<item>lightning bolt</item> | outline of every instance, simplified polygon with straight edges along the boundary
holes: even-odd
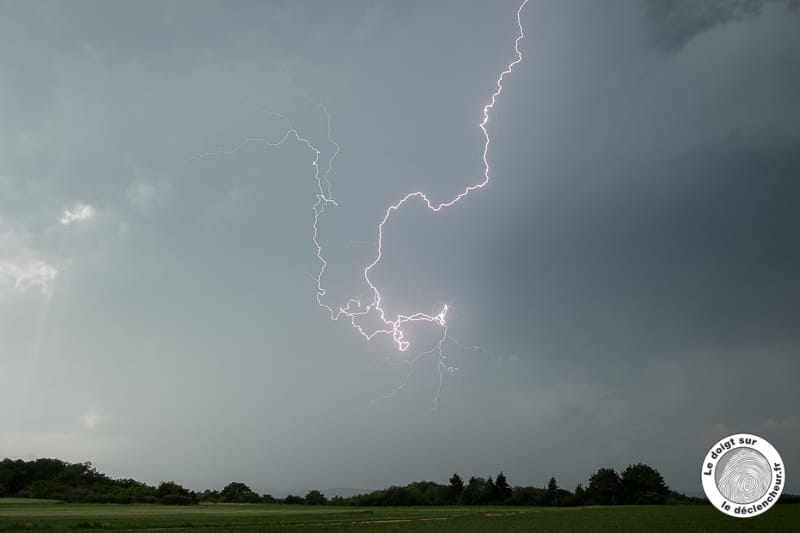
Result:
[[[517,25],[519,32],[514,43],[514,58],[499,75],[495,83],[496,88],[487,104],[483,108],[483,119],[478,125],[483,135],[483,178],[478,182],[467,187],[448,202],[435,203],[422,191],[409,192],[396,203],[389,206],[378,226],[378,236],[377,253],[372,261],[364,269],[364,278],[372,293],[372,302],[362,310],[360,301],[350,300],[347,306],[340,308],[338,313],[332,313],[332,318],[337,319],[342,315],[349,317],[354,327],[368,340],[379,334],[390,334],[401,353],[407,350],[411,343],[404,338],[403,326],[408,323],[422,321],[434,323],[444,329],[442,340],[446,335],[448,305],[444,305],[439,313],[435,315],[419,312],[409,315],[397,315],[394,319],[388,318],[380,291],[370,277],[370,273],[380,262],[383,257],[383,229],[393,214],[413,199],[418,199],[429,209],[435,213],[455,205],[471,193],[486,186],[491,179],[488,155],[491,139],[486,128],[490,114],[503,90],[503,80],[522,60],[522,53],[518,47],[525,35],[522,25],[522,11],[529,0],[524,0],[517,10]],[[367,332],[358,323],[358,318],[375,311],[386,328]],[[322,273],[326,264],[324,259],[318,255],[319,260],[323,263]],[[353,304],[360,309],[353,310]]]
[[[438,358],[439,382],[433,408],[437,407],[444,374],[459,370],[447,364],[444,346],[448,339],[447,324],[448,305],[443,305],[438,313],[432,314],[420,311],[410,314],[399,314],[392,317],[386,310],[381,292],[370,276],[371,272],[383,259],[383,229],[395,213],[413,200],[417,200],[434,213],[453,206],[472,193],[485,187],[491,181],[491,171],[488,156],[491,139],[487,129],[491,112],[503,90],[503,81],[523,59],[519,46],[525,35],[521,18],[523,10],[529,0],[523,0],[515,13],[518,31],[514,44],[515,57],[501,72],[495,82],[495,88],[482,112],[482,119],[478,125],[483,135],[483,147],[482,152],[483,172],[480,180],[466,187],[448,201],[437,203],[433,201],[422,191],[410,192],[387,208],[377,227],[376,256],[363,268],[363,277],[371,295],[371,301],[365,305],[360,298],[351,298],[342,306],[335,308],[323,301],[327,291],[322,284],[328,266],[319,237],[320,218],[329,206],[338,207],[338,203],[332,197],[330,177],[336,157],[340,151],[340,146],[333,140],[330,114],[326,106],[315,102],[307,97],[308,101],[322,110],[327,119],[327,142],[335,148],[324,170],[319,169],[321,151],[295,129],[287,117],[279,113],[256,108],[260,112],[276,117],[286,122],[287,129],[283,136],[274,141],[258,138],[247,138],[230,150],[196,154],[187,161],[209,157],[234,155],[249,144],[260,144],[266,149],[277,148],[292,139],[304,146],[311,152],[316,186],[316,199],[313,205],[312,238],[320,268],[315,278],[316,288],[316,300],[319,306],[326,310],[332,320],[347,319],[359,334],[369,341],[379,335],[389,335],[400,352],[406,352],[412,344],[407,338],[403,327],[416,322],[427,322],[442,329],[441,336],[431,349],[422,352],[405,362],[409,367],[409,371],[402,383],[384,398],[391,397],[403,388],[410,377],[414,364],[420,357],[436,354]],[[367,316],[376,316],[382,325],[370,330],[361,324]]]

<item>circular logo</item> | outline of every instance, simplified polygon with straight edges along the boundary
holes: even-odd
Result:
[[[779,453],[769,442],[759,436],[743,433],[729,436],[714,445],[705,457],[701,476],[703,488],[708,499],[721,512],[734,517],[751,517],[763,513],[772,507],[778,500],[785,484],[785,469]]]

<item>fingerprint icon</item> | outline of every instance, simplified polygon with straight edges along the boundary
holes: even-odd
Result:
[[[770,464],[760,452],[752,448],[744,447],[729,451],[721,458],[716,473],[716,482],[719,492],[727,499],[739,504],[747,504],[758,500],[765,495],[771,485],[772,475]]]

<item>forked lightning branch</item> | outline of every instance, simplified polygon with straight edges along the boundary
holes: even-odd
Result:
[[[522,60],[520,44],[524,37],[521,14],[529,0],[523,0],[516,12],[517,35],[514,41],[513,58],[500,73],[494,83],[494,90],[483,108],[482,119],[478,125],[483,137],[482,154],[483,167],[478,174],[480,178],[447,200],[440,202],[433,201],[424,191],[411,191],[395,203],[388,206],[376,228],[377,239],[376,252],[372,260],[363,267],[362,276],[368,288],[368,298],[354,297],[339,306],[326,302],[325,276],[328,265],[323,245],[319,238],[320,224],[327,209],[341,206],[332,198],[330,176],[340,148],[331,136],[331,116],[324,105],[319,106],[325,114],[327,121],[327,140],[335,149],[327,161],[323,171],[320,167],[321,151],[315,147],[311,140],[293,127],[289,119],[280,113],[268,112],[286,122],[288,128],[281,137],[273,140],[258,138],[247,138],[231,149],[197,154],[191,159],[234,155],[247,145],[259,144],[266,148],[276,148],[291,140],[297,142],[310,151],[316,188],[316,199],[313,205],[312,240],[320,266],[316,276],[316,299],[319,306],[326,310],[333,321],[344,319],[362,336],[369,341],[377,336],[388,336],[400,352],[406,352],[414,344],[405,331],[408,325],[422,322],[431,324],[442,330],[438,340],[430,347],[407,361],[410,366],[409,375],[415,361],[426,355],[434,354],[438,355],[439,390],[444,374],[455,370],[447,364],[443,349],[447,338],[447,320],[448,306],[444,305],[434,314],[422,311],[406,314],[392,314],[390,303],[385,301],[380,289],[371,278],[371,273],[382,260],[384,248],[384,229],[394,214],[413,201],[422,203],[426,208],[435,213],[454,206],[467,196],[486,186],[492,178],[488,155],[491,139],[486,127],[497,100],[502,93],[504,80]],[[378,324],[371,328],[365,324]],[[438,401],[438,390],[434,403]]]

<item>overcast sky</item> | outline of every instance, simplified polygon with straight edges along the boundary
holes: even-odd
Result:
[[[337,309],[351,298],[372,299],[361,270],[376,256],[377,226],[387,206],[417,189],[441,203],[482,178],[480,117],[500,72],[514,57],[518,2],[288,2],[98,1],[0,3],[0,447],[0,456],[91,461],[107,474],[152,482],[172,479],[195,489],[220,488],[233,479],[275,494],[338,487],[376,488],[426,479],[443,482],[456,470],[465,477],[506,472],[510,483],[543,486],[552,475],[569,490],[600,467],[645,462],[660,469],[671,488],[700,492],[700,464],[710,444],[734,432],[755,432],[772,442],[787,463],[789,492],[800,487],[800,392],[800,250],[800,8],[790,2],[530,2],[523,11],[522,61],[509,76],[490,118],[492,181],[451,209],[434,214],[411,202],[385,225],[382,262],[371,272],[388,315],[449,308],[445,366],[458,368],[441,379],[437,356],[412,357],[433,347],[441,328],[409,327],[410,349],[400,354],[386,335],[366,342],[345,319],[336,322],[317,304],[312,226],[316,190],[310,149],[291,138],[275,149],[253,142],[226,156],[248,137],[278,141],[290,123],[319,150],[323,169],[336,151],[328,139],[323,102],[330,114],[332,138],[341,148],[329,177],[335,201],[319,219],[319,237],[328,265],[323,302]]]

